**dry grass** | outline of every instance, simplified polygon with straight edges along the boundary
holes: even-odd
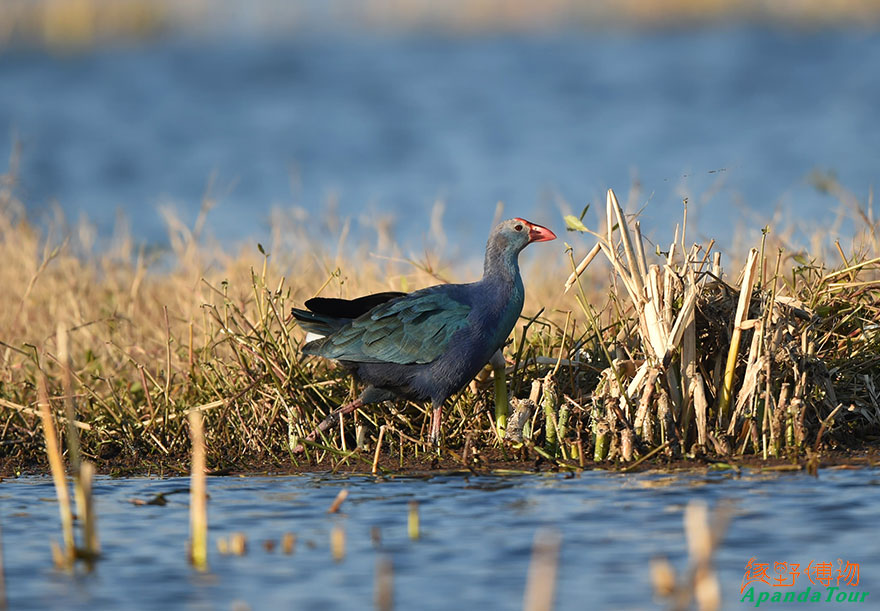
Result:
[[[345,224],[336,219],[276,218],[267,246],[228,252],[200,236],[211,201],[191,229],[169,216],[170,249],[159,253],[138,249],[123,231],[105,248],[95,248],[89,228],[57,222],[48,232],[32,226],[16,196],[13,172],[0,185],[0,364],[0,457],[8,465],[41,465],[45,442],[39,426],[39,383],[45,374],[50,406],[68,441],[74,428],[81,435],[81,454],[103,470],[124,465],[141,473],[185,462],[190,449],[186,415],[196,409],[204,416],[208,463],[211,468],[296,465],[289,448],[353,393],[349,378],[331,364],[299,355],[303,335],[288,316],[289,308],[318,293],[350,297],[380,290],[410,290],[440,281],[472,281],[480,267],[466,264],[466,273],[433,256],[408,262],[380,231],[372,242],[354,243]],[[506,351],[511,398],[531,397],[541,407],[522,423],[522,443],[501,442],[495,428],[491,385],[478,383],[465,390],[448,413],[444,434],[448,454],[471,466],[491,450],[512,460],[538,456],[567,469],[594,459],[632,462],[658,449],[667,455],[801,455],[829,444],[877,438],[880,427],[877,370],[878,270],[876,228],[868,206],[860,207],[863,229],[833,267],[801,252],[791,255],[767,239],[754,254],[749,295],[738,310],[743,259],[724,263],[729,273],[723,274],[710,244],[690,245],[678,233],[668,253],[648,252],[631,221],[611,204],[607,224],[594,234],[599,254],[565,295],[562,286],[581,254],[532,246],[523,256],[528,303]],[[299,467],[337,468],[349,464],[366,471],[380,455],[386,465],[422,456],[427,448],[427,412],[423,406],[401,404],[358,412],[309,448]],[[591,243],[571,234],[567,237],[586,253]],[[731,336],[739,335],[738,350],[731,351]]]

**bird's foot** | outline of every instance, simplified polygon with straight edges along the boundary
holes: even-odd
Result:
[[[363,406],[363,401],[359,398],[333,411],[325,417],[323,421],[308,435],[304,439],[305,442],[312,442],[317,438],[318,434],[327,430],[336,423],[341,415],[347,414]],[[304,443],[300,442],[292,450],[292,454],[301,454],[304,450]]]

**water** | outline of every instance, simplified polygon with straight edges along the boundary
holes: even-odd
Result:
[[[557,609],[654,609],[648,565],[657,554],[667,555],[680,572],[687,563],[681,514],[689,500],[702,500],[713,506],[724,499],[735,503],[734,517],[716,561],[726,609],[743,608],[739,592],[748,559],[771,564],[775,562],[831,562],[836,569],[838,560],[860,563],[860,586],[844,589],[871,592],[866,608],[875,608],[880,562],[874,522],[880,506],[880,473],[876,470],[823,470],[816,479],[805,474],[711,473],[625,475],[590,471],[572,479],[560,475],[409,478],[376,481],[366,477],[338,478],[322,475],[209,479],[209,574],[199,575],[186,562],[184,549],[188,531],[188,508],[186,494],[170,495],[167,506],[133,506],[129,500],[187,487],[186,479],[98,479],[94,492],[104,555],[93,574],[66,575],[52,570],[49,540],[60,536],[52,481],[45,476],[6,480],[0,486],[0,511],[10,609],[230,609],[237,600],[255,609],[371,609],[377,558],[387,555],[393,561],[395,609],[520,609],[533,536],[538,528],[549,527],[562,533]],[[218,555],[215,540],[238,530],[247,534],[250,549],[244,557]],[[263,542],[289,531],[299,536],[293,556],[264,550]],[[338,564],[331,559],[328,534],[336,524],[347,532],[347,556]],[[409,541],[406,528],[407,503],[418,500],[422,526],[421,540]],[[327,515],[326,509],[342,487],[351,490],[341,515]],[[370,541],[373,526],[381,530],[381,552]],[[801,575],[794,590],[818,589]],[[777,591],[759,584],[755,591]]]
[[[131,220],[138,241],[163,242],[166,230],[156,208],[169,203],[191,223],[209,182],[220,203],[210,217],[210,232],[225,240],[266,239],[271,210],[301,207],[313,219],[325,213],[329,198],[338,202],[337,214],[355,219],[354,231],[372,239],[375,218],[394,217],[397,239],[420,250],[427,233],[431,205],[438,199],[446,203],[447,252],[480,253],[498,200],[504,200],[508,214],[526,216],[560,230],[560,211],[579,211],[587,202],[601,203],[609,185],[624,195],[635,177],[643,189],[631,209],[645,205],[643,228],[667,241],[681,213],[680,198],[690,196],[692,229],[728,244],[735,226],[757,229],[771,221],[775,209],[810,229],[831,225],[835,200],[814,190],[807,177],[815,169],[835,171],[843,184],[865,199],[880,170],[880,79],[880,33],[862,29],[788,30],[746,26],[718,26],[695,29],[603,29],[523,35],[454,36],[431,33],[384,35],[325,30],[280,36],[179,37],[60,56],[22,48],[0,51],[0,140],[14,136],[23,142],[21,197],[39,218],[57,201],[71,219],[85,212],[104,234],[111,232],[119,209]],[[602,213],[595,204],[586,221],[594,227]]]

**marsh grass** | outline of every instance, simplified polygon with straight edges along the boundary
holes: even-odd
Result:
[[[190,451],[188,413],[203,415],[208,470],[282,468],[387,472],[408,465],[432,465],[427,407],[399,402],[353,413],[294,456],[291,451],[329,412],[357,394],[352,380],[333,364],[299,354],[304,335],[289,316],[290,308],[317,294],[347,297],[383,290],[409,290],[443,281],[469,281],[479,274],[479,263],[447,261],[431,253],[408,258],[381,227],[365,238],[353,239],[350,224],[335,217],[313,218],[301,211],[274,217],[266,244],[232,251],[203,235],[211,197],[191,228],[168,212],[169,249],[138,248],[124,229],[99,248],[88,225],[68,225],[60,218],[43,230],[32,224],[16,194],[14,170],[0,182],[0,394],[0,452],[5,470],[44,467],[44,440],[39,419],[43,402],[65,433],[61,444],[68,461],[91,460],[104,472],[187,473]],[[861,227],[849,246],[811,255],[780,242],[785,233],[767,233],[741,274],[748,257],[720,258],[712,245],[685,243],[686,219],[680,223],[667,251],[647,244],[634,220],[610,202],[603,225],[591,232],[581,221],[559,242],[531,247],[522,258],[528,301],[505,352],[507,391],[513,405],[530,396],[537,409],[517,415],[517,440],[503,441],[492,382],[484,375],[454,398],[444,425],[444,459],[457,468],[486,468],[500,461],[578,469],[595,460],[631,464],[655,451],[668,457],[739,456],[814,458],[821,449],[875,440],[880,432],[878,385],[878,242],[871,207],[853,201]],[[572,275],[583,253],[590,258]]]

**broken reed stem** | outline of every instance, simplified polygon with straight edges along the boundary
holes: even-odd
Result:
[[[638,466],[669,446],[674,440],[670,439],[655,448],[640,458],[635,462],[621,470],[620,473],[626,473],[635,470]]]
[[[188,413],[192,446],[192,465],[190,495],[190,561],[197,570],[203,571],[207,569],[207,514],[206,491],[206,457],[203,426],[202,413],[196,410]]]
[[[76,416],[67,328],[59,321],[57,328],[58,357],[62,368],[62,386],[64,394],[64,406],[67,423],[67,440],[74,481],[74,494],[78,514],[83,527],[83,549],[79,551],[89,563],[95,560],[100,552],[92,493],[93,480],[95,473],[95,465],[89,461],[82,461],[79,434],[75,425]]]
[[[346,552],[346,538],[344,529],[338,523],[331,528],[330,541],[331,552],[334,562],[338,563],[344,560]]]
[[[383,440],[386,428],[383,424],[380,428],[379,433],[377,440],[372,464],[371,469],[371,474],[376,474],[378,469],[378,463]]]
[[[73,516],[70,504],[70,500],[65,471],[59,446],[58,439],[51,411],[45,375],[41,372],[38,379],[39,410],[43,428],[47,454],[58,500],[60,517],[63,531],[64,549],[62,554],[65,567],[69,567],[75,557],[75,544],[73,524]]]
[[[565,284],[564,293],[568,292],[575,282],[584,272],[589,265],[601,251],[601,246],[597,243],[582,260],[571,273]]]
[[[751,301],[754,275],[756,270],[758,251],[753,248],[749,253],[743,276],[738,303],[733,323],[731,339],[719,402],[719,417],[722,428],[728,424],[733,385],[742,332],[742,325],[748,314],[748,307]]]
[[[825,431],[833,422],[839,411],[843,408],[843,404],[838,404],[835,408],[821,423],[814,446],[814,452],[818,453],[822,437]]]
[[[411,540],[418,540],[420,536],[419,504],[418,501],[413,500],[408,502],[408,519],[407,523],[408,527],[408,535]]]
[[[90,562],[97,558],[100,553],[100,548],[97,530],[93,498],[93,479],[96,471],[95,466],[92,462],[86,460],[81,463],[79,472],[76,476],[75,492],[77,509],[80,521],[83,525],[83,549],[79,552]]]
[[[286,555],[290,555],[294,553],[296,544],[296,535],[290,532],[286,532],[282,537],[281,542],[281,546],[282,552]]]
[[[725,532],[730,515],[729,509],[725,508],[716,511],[712,520],[706,503],[699,501],[692,501],[685,507],[684,524],[690,561],[690,589],[697,604],[698,609],[708,611],[719,609],[721,605],[721,592],[718,577],[712,562],[713,556]]]
[[[536,532],[533,545],[531,562],[529,567],[525,590],[523,607],[524,611],[552,611],[555,595],[558,560],[561,538],[557,531],[542,529]]]
[[[611,428],[605,420],[596,420],[594,423],[594,454],[593,458],[594,462],[602,462],[606,460],[610,448]]]
[[[695,373],[693,379],[693,403],[697,433],[697,443],[701,446],[706,447],[708,440],[708,401],[705,394],[705,390],[703,378],[700,373]]]
[[[675,569],[665,558],[654,559],[651,564],[651,575],[655,592],[658,596],[668,599],[670,609],[690,609],[694,601],[699,611],[715,611],[721,607],[721,592],[718,577],[713,564],[713,556],[723,537],[732,514],[731,504],[719,505],[711,515],[705,503],[701,501],[690,501],[684,510],[684,527],[688,551],[688,567],[681,576],[677,576]]]
[[[337,495],[334,500],[328,508],[327,513],[338,513],[339,510],[344,501],[348,498],[349,492],[347,489],[343,488]]]

